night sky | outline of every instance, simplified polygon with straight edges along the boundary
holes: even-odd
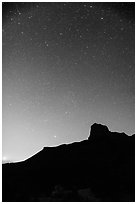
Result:
[[[135,84],[135,47],[134,3],[113,3],[67,2],[19,3],[3,3],[2,24],[2,85],[3,95],[2,99],[3,111],[2,121],[3,123],[3,134],[2,138],[3,152],[3,160],[17,161],[25,159],[39,151],[45,146],[55,146],[64,143],[69,143],[86,139],[88,137],[91,124],[95,122],[107,125],[111,131],[125,132],[129,135],[133,134],[135,130],[135,106]]]

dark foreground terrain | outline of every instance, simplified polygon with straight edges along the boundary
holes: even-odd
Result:
[[[135,135],[129,136],[123,133],[110,132],[106,126],[98,124],[93,124],[91,127],[91,131],[88,140],[83,141],[66,145],[62,145],[55,147],[46,147],[41,151],[32,157],[22,162],[7,164],[2,164],[2,201],[39,201],[70,201],[77,202],[81,201],[118,202],[116,201],[122,202],[135,201]]]

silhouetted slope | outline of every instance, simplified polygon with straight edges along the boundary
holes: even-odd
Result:
[[[73,195],[66,197],[61,196],[62,201],[86,201],[76,194],[81,189],[85,189],[87,188],[91,190],[97,199],[101,201],[134,201],[134,192],[135,148],[135,135],[131,136],[128,136],[124,133],[110,132],[106,126],[94,123],[91,127],[89,138],[86,140],[66,145],[61,145],[57,147],[46,147],[38,153],[25,161],[13,164],[3,164],[3,201],[31,201],[30,198],[33,197],[35,201],[40,198],[41,193],[45,195],[50,201],[61,201],[52,195],[54,191],[55,186],[60,185],[60,189],[70,189]],[[90,195],[87,201],[93,201]],[[66,195],[65,193],[60,195]]]

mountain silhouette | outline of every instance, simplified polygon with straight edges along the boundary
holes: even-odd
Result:
[[[116,202],[135,202],[135,135],[128,136],[124,133],[110,132],[107,126],[94,123],[91,127],[90,134],[87,140],[70,144],[65,144],[55,147],[45,147],[39,152],[25,161],[2,165],[2,201],[55,201],[72,201],[74,202],[85,201]]]

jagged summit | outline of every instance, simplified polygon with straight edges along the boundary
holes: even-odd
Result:
[[[91,127],[90,134],[88,138],[88,140],[92,141],[100,139],[104,138],[103,137],[108,135],[110,131],[109,130],[107,126],[100,124],[94,123]]]

